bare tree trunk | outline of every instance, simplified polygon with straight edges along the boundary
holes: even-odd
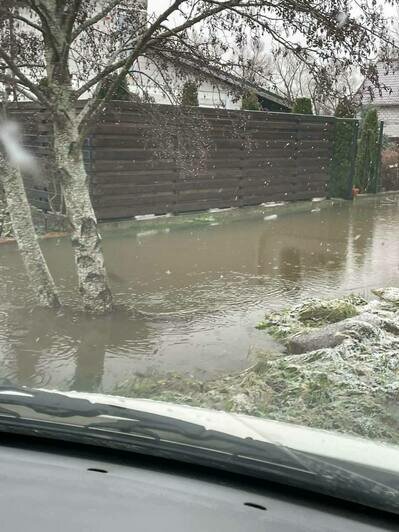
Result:
[[[37,237],[33,223],[29,204],[27,199],[22,177],[19,170],[11,166],[4,161],[1,161],[0,168],[0,179],[4,190],[7,206],[12,224],[13,232],[33,289],[39,304],[44,307],[48,307],[55,308],[60,306],[60,303],[54,282],[46,263],[45,259],[38,242]]]
[[[89,192],[88,177],[84,165],[82,152],[79,146],[79,139],[77,128],[72,124],[72,120],[68,120],[67,123],[57,124],[54,129],[54,143],[56,162],[61,174],[62,186],[67,215],[72,227],[72,243],[74,251],[80,292],[82,296],[84,307],[87,311],[97,314],[103,314],[109,312],[113,309],[112,295],[108,283],[101,244],[101,238],[97,229],[97,220],[93,209]]]

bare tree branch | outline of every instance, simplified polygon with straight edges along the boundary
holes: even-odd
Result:
[[[40,102],[51,110],[53,109],[53,104],[37,86],[25,75],[6,52],[3,48],[0,48],[0,56],[18,79],[20,83],[28,88],[37,98]]]
[[[71,39],[73,41],[83,32],[87,29],[103,19],[106,16],[116,7],[120,4],[122,0],[111,0],[109,4],[108,4],[94,16],[87,20],[72,32]]]
[[[135,73],[145,77],[150,80],[153,84],[159,88],[168,99],[170,104],[172,105],[176,104],[176,102],[167,91],[163,85],[162,85],[154,78],[147,73],[143,72],[139,70],[132,70],[128,73],[133,79],[136,84],[137,80],[133,76]]]
[[[157,42],[165,40],[169,37],[181,32],[192,27],[202,21],[224,11],[233,7],[238,4],[240,4],[240,0],[229,0],[220,4],[216,7],[203,12],[202,13],[171,29],[169,29],[153,38],[149,43],[149,47]],[[161,21],[160,25],[164,21]]]
[[[124,79],[136,59],[141,55],[152,36],[162,24],[171,14],[175,12],[178,7],[186,0],[175,0],[168,9],[164,11],[138,41],[137,45],[126,59],[118,75],[108,88],[104,97],[102,98],[93,98],[93,100],[88,102],[79,115],[79,121],[82,143],[84,140],[86,131],[90,123],[94,118],[96,114],[100,111],[101,107],[111,99],[114,92],[119,83]],[[96,92],[98,97],[99,87],[98,86]]]
[[[19,14],[14,14],[13,13],[12,18],[20,21],[26,24],[32,28],[43,34],[43,28],[39,25],[30,20],[23,16]]]
[[[0,73],[0,82],[5,83],[3,84],[8,84],[11,86],[16,86],[17,90],[17,93],[19,93],[26,97],[28,99],[36,102],[38,101],[37,97],[25,89],[25,87],[20,83],[18,83],[14,77],[4,74]]]
[[[100,72],[92,78],[86,83],[82,85],[75,92],[77,98],[81,97],[85,92],[89,91],[92,87],[96,85],[101,81],[106,78],[120,68],[125,64],[125,59],[122,59],[106,67]]]
[[[37,14],[40,19],[42,23],[42,32],[47,41],[51,46],[54,52],[57,54],[59,53],[59,49],[58,45],[57,38],[54,34],[53,29],[55,22],[52,18],[50,14],[49,8],[47,2],[43,1],[29,0],[31,4],[33,11]]]

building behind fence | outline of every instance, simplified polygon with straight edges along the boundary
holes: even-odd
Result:
[[[327,195],[334,147],[337,118],[283,113],[254,112],[135,104],[127,102],[114,102],[85,144],[84,153],[94,208],[99,220],[111,220],[146,214],[178,213],[225,207],[255,205],[272,201],[304,200]],[[60,203],[59,188],[48,160],[51,143],[51,128],[45,114],[34,104],[23,103],[13,110],[13,115],[23,122],[25,133],[25,143],[45,162],[44,167],[51,183],[37,183],[27,177],[26,184],[31,202],[45,211]],[[354,137],[343,156],[353,161],[357,139]],[[350,194],[353,165],[347,163],[348,173],[345,194]]]

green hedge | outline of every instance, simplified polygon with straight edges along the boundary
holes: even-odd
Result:
[[[340,118],[355,118],[356,116],[357,108],[356,104],[353,100],[349,98],[344,96],[338,103],[334,113],[335,117]]]
[[[379,134],[378,115],[376,109],[371,108],[367,110],[363,120],[358,148],[355,177],[355,186],[359,188],[361,192],[375,193],[377,190],[377,175],[379,152],[379,145],[378,140]]]
[[[113,93],[112,98],[114,100],[118,100],[127,101],[131,99],[131,95],[126,77],[119,81]],[[102,98],[106,95],[108,89],[115,80],[117,76],[115,73],[103,81],[102,85],[99,91],[99,97]]]
[[[329,197],[337,197],[347,199],[351,199],[351,191],[352,187],[350,181],[350,174],[352,170],[353,146],[354,129],[356,128],[356,122],[352,119],[337,119],[335,126],[335,135],[332,160],[330,166],[330,175],[328,193]]]
[[[311,100],[308,98],[297,98],[294,102],[294,104],[292,110],[293,113],[302,114],[313,114]]]
[[[198,89],[197,84],[193,81],[186,81],[183,87],[181,99],[181,104],[184,106],[199,107],[198,94]]]
[[[332,161],[330,167],[330,176],[328,193],[330,197],[337,197],[347,199],[352,198],[352,190],[351,173],[354,168],[355,146],[353,146],[355,130],[358,126],[354,119],[356,115],[356,107],[353,101],[344,96],[338,103],[335,112],[336,121],[335,124],[335,132]]]
[[[242,96],[242,102],[241,106],[242,110],[251,110],[255,111],[262,110],[262,107],[257,95],[254,90],[251,90],[247,92]]]

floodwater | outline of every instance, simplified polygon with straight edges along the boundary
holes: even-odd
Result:
[[[9,244],[0,246],[0,379],[15,384],[52,388],[110,392],[133,374],[174,371],[206,378],[247,367],[256,350],[272,351],[279,348],[265,332],[256,330],[255,326],[269,310],[283,307],[310,297],[331,297],[352,292],[367,296],[373,287],[399,286],[399,205],[397,196],[389,196],[321,208],[315,203],[305,212],[267,216],[267,210],[256,219],[248,219],[246,209],[231,221],[226,221],[224,213],[211,214],[207,223],[156,227],[143,221],[139,228],[104,234],[104,248],[113,291],[120,308],[111,316],[100,318],[87,317],[76,309],[76,284],[70,242],[62,238],[43,241],[42,246],[66,305],[66,310],[55,313],[35,308],[17,249]]]

